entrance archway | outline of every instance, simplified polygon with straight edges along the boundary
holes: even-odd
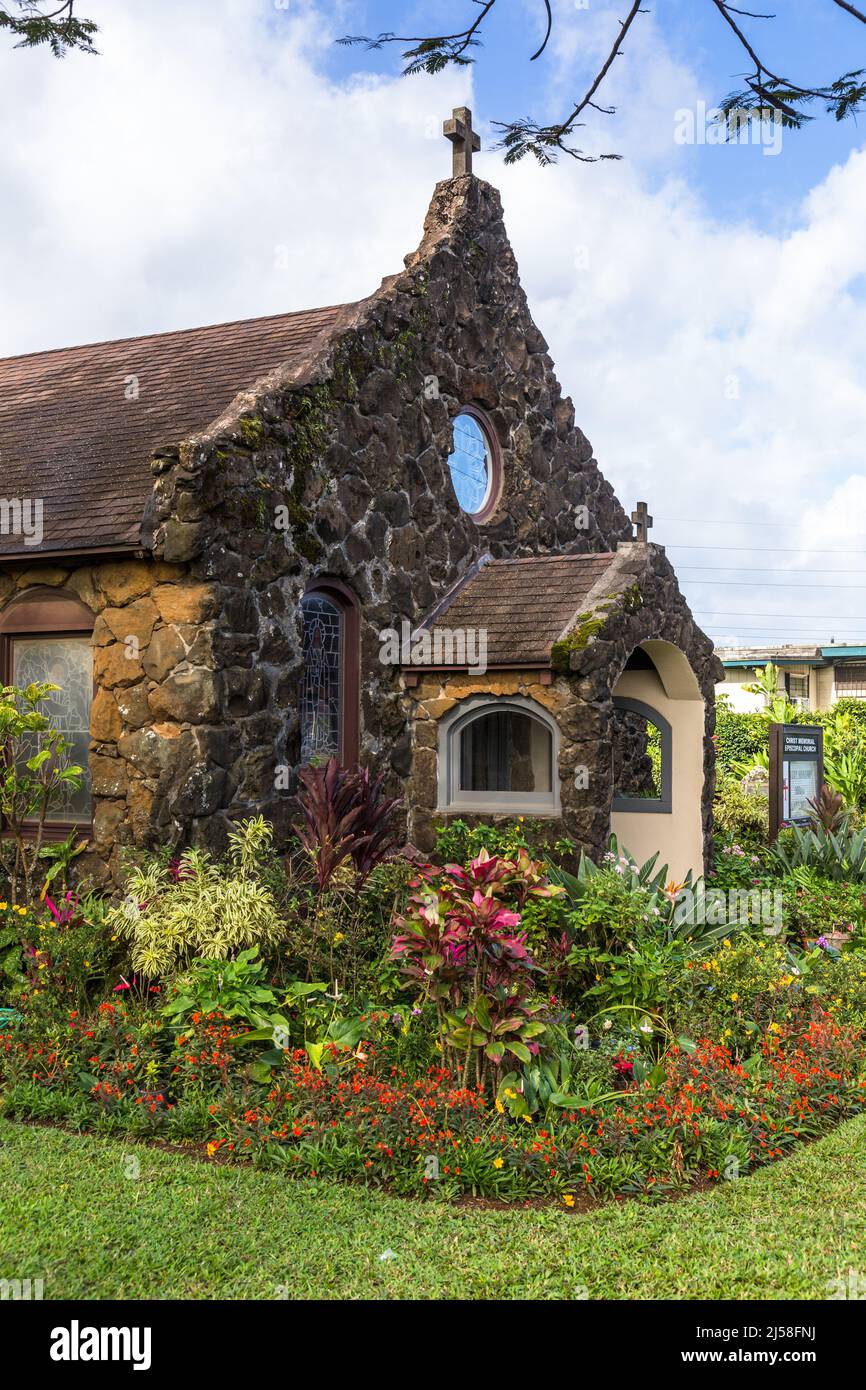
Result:
[[[682,650],[665,641],[653,639],[636,646],[613,688],[612,770],[613,786],[611,829],[620,843],[640,864],[659,851],[659,865],[667,863],[674,880],[681,881],[690,869],[696,876],[703,872],[704,701],[695,674]]]

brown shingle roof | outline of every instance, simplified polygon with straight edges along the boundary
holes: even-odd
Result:
[[[435,611],[426,625],[434,635],[438,629],[487,631],[487,665],[510,666],[549,662],[552,647],[582,607],[591,589],[605,574],[616,557],[613,553],[574,555],[542,555],[523,559],[490,561],[462,581],[451,598]]]
[[[26,548],[20,536],[0,535],[0,555],[48,552],[137,542],[144,505],[153,483],[148,463],[153,450],[202,431],[221,415],[236,394],[282,364],[297,360],[332,326],[345,305],[0,359],[0,498],[43,498],[43,546]],[[138,378],[139,399],[126,400],[125,388],[131,375]]]

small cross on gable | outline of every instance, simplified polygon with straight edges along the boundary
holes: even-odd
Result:
[[[638,502],[636,510],[631,515],[631,520],[637,529],[637,533],[635,539],[639,542],[648,543],[648,532],[653,524],[653,518],[648,512],[647,502]]]
[[[452,118],[443,122],[443,134],[452,144],[452,177],[472,173],[472,154],[481,148],[480,136],[472,129],[472,114],[469,108],[453,108]]]

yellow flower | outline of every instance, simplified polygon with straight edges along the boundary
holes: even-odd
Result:
[[[731,941],[727,938],[722,941],[723,947],[727,949],[731,949],[732,945]]]
[[[336,945],[338,943],[344,939],[344,933],[338,931],[335,934],[333,940]]]
[[[503,1166],[504,1161],[501,1157],[497,1157],[497,1158],[493,1160],[493,1164],[494,1168],[498,1169]]]
[[[571,1209],[574,1205],[575,1200],[574,1195],[570,1194],[563,1194],[563,1203]]]
[[[781,1032],[781,1026],[777,1023],[774,1022],[769,1025],[769,1031],[775,1033]]]
[[[739,994],[735,992],[730,995],[731,1002],[737,1002],[739,998]]]
[[[497,1098],[495,1104],[495,1108],[497,1112],[501,1114],[504,1113],[505,1108],[503,1103],[501,1099]]]

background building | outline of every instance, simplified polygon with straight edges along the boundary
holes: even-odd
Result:
[[[765,702],[762,693],[748,693],[742,686],[754,683],[756,670],[771,662],[779,668],[779,689],[785,691],[791,701],[805,709],[825,710],[840,698],[866,699],[866,645],[834,644],[823,647],[801,644],[749,647],[719,647],[716,652],[724,668],[724,679],[716,685],[717,695],[726,695],[735,710],[750,711],[762,708]]]

